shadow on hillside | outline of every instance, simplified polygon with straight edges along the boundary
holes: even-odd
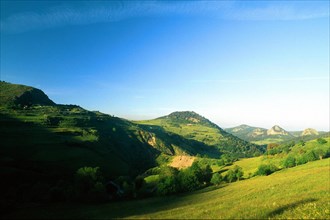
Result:
[[[311,198],[302,200],[286,205],[280,207],[269,213],[268,214],[266,217],[267,218],[272,218],[277,216],[275,215],[279,215],[281,214],[285,211],[289,209],[293,209],[301,205],[308,203],[317,201],[317,199]]]
[[[177,134],[167,131],[163,128],[161,126],[153,125],[143,125],[139,124],[138,126],[142,129],[148,132],[153,133],[164,142],[166,146],[170,146],[175,145],[180,147],[181,149],[190,154],[195,155],[197,154],[206,155],[212,158],[218,158],[221,154],[219,150],[216,147],[208,145],[202,142],[195,140],[186,138]]]
[[[0,211],[12,211],[23,203],[38,202],[44,203],[51,200],[52,192],[56,192],[59,187],[71,187],[76,170],[81,167],[88,166],[94,167],[99,166],[107,180],[119,174],[124,175],[132,171],[143,171],[153,166],[155,150],[148,145],[140,142],[135,138],[131,138],[133,131],[128,134],[125,121],[108,116],[102,120],[93,113],[85,114],[54,113],[41,108],[37,110],[24,110],[0,109],[0,138],[1,142],[0,153],[0,172],[1,176],[0,199]],[[45,114],[62,120],[66,122],[72,119],[74,123],[59,127],[58,123],[49,125],[44,122]],[[99,139],[94,142],[84,138],[84,130],[87,138],[91,129],[98,130]],[[116,124],[117,129],[114,133],[112,129]],[[62,110],[59,106],[56,110]],[[114,138],[109,138],[110,134]]]

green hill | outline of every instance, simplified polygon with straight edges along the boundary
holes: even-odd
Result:
[[[33,105],[39,104],[40,105],[54,105],[55,103],[51,100],[50,100],[46,94],[40,90],[29,86],[14,84],[9,83],[1,81],[0,82],[0,105],[3,106],[14,106],[14,105],[23,107]]]
[[[309,141],[303,142],[297,142],[296,144],[288,143],[284,143],[280,145],[274,145],[274,148],[268,149],[266,154],[258,157],[250,158],[243,158],[235,162],[230,166],[223,167],[221,170],[225,173],[227,170],[232,168],[236,165],[242,167],[244,173],[244,177],[248,178],[257,171],[259,166],[263,164],[272,164],[281,169],[285,168],[285,164],[284,164],[288,157],[293,158],[294,162],[293,166],[300,165],[309,161],[319,160],[321,158],[330,157],[330,137],[329,135],[326,137],[324,137],[324,142],[320,142],[317,138]]]
[[[207,119],[194,112],[190,111],[185,111],[181,112],[174,112],[168,115],[152,120],[140,121],[136,121],[137,124],[148,126],[157,126],[162,128],[166,131],[182,136],[188,139],[197,141],[213,147],[221,152],[221,153],[234,155],[237,157],[250,157],[254,155],[259,155],[263,152],[263,148],[253,144],[251,144],[236,137],[228,133],[218,126]]]
[[[269,176],[258,176],[250,179],[224,185],[220,187],[211,187],[191,193],[167,197],[159,197],[133,201],[125,201],[113,203],[94,205],[59,204],[55,205],[38,206],[31,208],[26,208],[6,215],[5,218],[17,218],[42,219],[46,217],[48,219],[84,219],[137,218],[149,219],[150,218],[173,219],[179,219],[184,218],[195,219],[199,218],[204,219],[289,219],[330,219],[330,214],[329,165],[330,159],[326,159],[312,162],[299,166],[277,172]]]
[[[31,87],[1,82],[0,129],[1,146],[0,151],[0,173],[3,178],[0,192],[2,196],[0,203],[10,204],[8,200],[16,203],[33,200],[39,201],[46,198],[35,198],[32,192],[41,186],[48,193],[49,189],[72,179],[75,172],[82,167],[99,167],[107,180],[115,179],[120,176],[126,176],[135,177],[150,168],[167,162],[175,155],[200,155],[217,158],[223,153],[234,152],[238,156],[251,156],[255,153],[261,153],[260,149],[255,146],[240,140],[233,136],[228,134],[206,119],[195,114],[185,123],[174,117],[175,114],[166,119],[156,119],[160,121],[172,122],[165,127],[155,124],[137,123],[98,112],[92,112],[75,105],[60,105],[53,102],[40,90]],[[181,129],[189,128],[191,132],[177,132]],[[182,128],[176,127],[177,123]]]

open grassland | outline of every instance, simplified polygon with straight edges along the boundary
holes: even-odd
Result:
[[[306,142],[303,146],[298,143],[293,146],[288,154],[283,152],[278,154],[272,155],[263,155],[258,157],[246,158],[241,159],[235,162],[229,166],[220,167],[215,166],[215,168],[218,168],[222,175],[226,174],[228,170],[232,169],[236,165],[241,167],[244,173],[243,177],[248,178],[256,172],[261,164],[272,164],[281,169],[283,168],[283,163],[285,159],[289,155],[297,157],[306,152],[312,150],[320,150],[327,151],[330,147],[330,137],[326,137],[328,138],[323,138],[328,142],[320,145],[316,139]],[[212,167],[214,171],[218,171],[217,170]]]
[[[330,173],[329,168],[330,159],[323,159],[292,168],[279,171],[269,176],[259,176],[246,180],[224,185],[219,188],[210,187],[196,192],[177,196],[151,198],[142,200],[117,202],[97,205],[72,205],[64,204],[23,209],[5,217],[8,218],[38,218],[57,219],[64,218],[87,219],[126,218],[169,218],[173,219],[182,218],[197,218],[208,219],[223,218],[227,219],[242,218],[257,219],[264,218],[287,219],[291,218],[314,219],[330,219]]]
[[[264,139],[255,141],[251,141],[251,143],[257,144],[259,145],[263,145],[273,143],[278,143],[286,140],[287,139],[279,138],[266,138]]]

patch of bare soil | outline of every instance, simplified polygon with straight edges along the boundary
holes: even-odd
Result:
[[[188,156],[182,155],[183,156],[178,156],[174,157],[174,158],[171,164],[169,165],[171,166],[179,169],[186,168],[191,166],[195,159],[196,158],[192,156]]]

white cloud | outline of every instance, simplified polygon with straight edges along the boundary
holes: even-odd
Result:
[[[81,2],[77,1],[80,5],[66,5],[58,7],[52,7],[43,11],[27,12],[23,13],[13,14],[8,17],[1,20],[1,32],[17,33],[40,29],[52,28],[69,25],[80,25],[105,22],[114,22],[133,17],[171,15],[175,14],[184,15],[203,15],[221,19],[238,20],[294,20],[320,18],[329,16],[329,2],[323,3],[323,6],[310,8],[306,7],[297,7],[298,4],[286,4],[283,2],[268,2],[266,6],[257,5],[254,7],[246,7],[247,3],[228,1],[180,1],[176,2],[170,1],[121,1],[115,2],[111,1],[93,2]]]

